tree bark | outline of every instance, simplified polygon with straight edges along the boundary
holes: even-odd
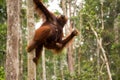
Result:
[[[98,43],[97,42],[97,47],[96,51],[97,57],[97,70],[98,76],[98,80],[100,80],[100,48]]]
[[[20,24],[21,24],[19,28],[19,36],[20,38],[19,41],[20,39],[19,44],[19,80],[23,80],[23,50],[22,45],[23,47],[22,34],[22,20],[21,16],[22,16],[21,12],[20,13]],[[21,10],[22,8],[21,9],[22,5],[22,0],[19,0],[19,5],[20,3],[19,7],[20,6],[20,12]]]
[[[19,32],[20,37],[19,48],[19,80],[23,80],[23,54],[22,49],[23,51],[22,45],[23,47],[22,38],[22,29],[20,27],[20,34]]]
[[[27,20],[28,34],[28,45],[33,38],[35,29],[34,24],[34,9],[33,5],[34,7],[33,0],[27,0]],[[33,59],[35,56],[35,51],[34,50],[29,53],[28,54],[28,75],[27,80],[36,80],[36,66],[34,62],[33,63]]]
[[[7,47],[6,62],[6,80],[18,80],[19,76],[19,55],[18,51],[19,45],[19,36],[20,20],[20,7],[19,0],[6,0],[7,4],[7,25],[8,23],[7,27],[8,25],[7,30]]]
[[[67,55],[68,67],[69,70],[71,75],[74,74],[74,69],[73,64],[74,64],[73,60],[73,56],[72,53],[73,55],[73,50],[71,46],[69,47],[68,47],[67,51],[68,49]]]
[[[45,49],[43,47],[42,56],[42,63],[43,75],[43,80],[46,80],[46,71],[45,58]]]
[[[67,58],[68,62],[68,68],[70,72],[71,75],[74,74],[74,70],[73,63],[74,65],[73,60],[73,45],[71,43],[71,47],[70,45],[67,50],[67,54],[68,60]],[[67,15],[69,19],[71,16],[71,5],[70,0],[68,0],[68,1],[67,5],[68,4],[67,6],[68,10],[67,8]],[[68,21],[67,27],[69,27],[70,28],[68,32],[70,32],[72,28],[70,18]]]
[[[52,80],[56,80],[56,76],[57,76],[56,71],[56,66],[57,68],[56,63],[56,56],[54,56],[53,59],[53,65],[54,69],[53,67],[54,71],[54,76],[55,78]]]
[[[81,69],[80,65],[81,57],[81,51],[80,50],[82,49],[79,49],[78,56],[78,75],[80,75]]]
[[[73,63],[74,65],[73,60],[73,50],[72,45],[68,47],[67,50],[67,56],[68,68],[70,72],[71,75],[72,73],[73,75],[74,71]],[[72,17],[71,16],[71,3],[70,2],[72,1],[68,0],[65,0],[61,1],[61,6],[63,10],[63,12],[66,16],[67,15],[68,18]],[[70,20],[69,18],[67,25],[67,29],[65,26],[65,32],[66,30],[65,34],[66,33],[70,32],[72,28],[70,27],[72,27],[71,24]],[[70,29],[68,29],[69,27]],[[66,4],[66,5],[65,6],[65,4]],[[69,31],[68,32],[68,30],[69,30]]]
[[[60,59],[60,72],[61,80],[64,80],[64,73],[63,68],[64,66],[63,61],[64,63],[63,59],[64,60],[61,54]]]

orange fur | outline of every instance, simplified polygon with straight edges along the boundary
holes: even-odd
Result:
[[[51,49],[57,52],[60,52],[69,42],[70,44],[70,41],[79,33],[76,30],[72,31],[72,32],[69,36],[64,39],[62,39],[63,35],[63,28],[67,21],[67,17],[63,15],[62,15],[58,17],[55,16],[52,12],[48,11],[44,5],[43,5],[41,1],[37,0],[33,0],[36,6],[36,9],[42,12],[42,15],[46,16],[44,18],[46,19],[44,23],[35,31],[35,35],[33,39],[29,45],[28,44],[27,51],[29,52],[33,50],[34,49],[35,49],[36,55],[36,56],[33,60],[37,65],[38,63],[38,61],[41,55],[41,53],[43,46],[48,49]]]

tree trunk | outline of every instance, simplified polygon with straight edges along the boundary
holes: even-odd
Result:
[[[64,60],[61,54],[60,59],[60,72],[61,80],[64,80],[64,70],[63,72],[64,63],[63,65],[64,61],[62,60]]]
[[[73,63],[74,65],[73,61],[73,57],[72,53],[73,55],[73,50],[71,46],[69,46],[67,50],[68,50],[67,53],[67,55],[68,67],[69,70],[71,75],[74,73],[74,70]]]
[[[100,48],[98,43],[97,42],[97,47],[96,51],[97,57],[97,70],[98,76],[98,80],[100,80]]]
[[[73,74],[74,73],[73,60],[73,55],[72,57],[73,53],[72,55],[73,51],[72,53],[73,49],[72,46],[69,46],[67,50],[67,58],[68,64],[68,68],[70,72],[70,74]],[[72,17],[71,16],[71,5],[70,0],[66,0],[68,1],[64,0],[62,1],[61,2],[61,6],[63,10],[63,12],[66,16],[67,15],[68,18]],[[70,32],[72,28],[70,27],[72,27],[71,24],[70,20],[69,18],[67,25],[67,29],[65,26],[65,30],[66,32],[64,33],[69,33]],[[70,29],[68,29],[69,27]],[[65,6],[65,4],[66,4],[66,5]],[[68,32],[68,30],[69,30],[69,31]]]
[[[20,35],[19,33],[20,37],[19,48],[19,71],[20,69],[19,74],[19,80],[23,80],[23,54],[22,49],[23,51],[22,46],[23,46],[22,41],[22,29],[20,27]]]
[[[22,16],[21,12],[20,13],[20,22],[21,24],[19,28],[19,35],[20,37],[19,41],[20,39],[19,44],[19,80],[23,80],[23,50],[22,45],[23,47],[22,34],[22,20],[21,16]],[[21,11],[22,3],[22,0],[19,1],[20,7],[20,11]]]
[[[80,50],[82,49],[79,49],[78,56],[78,74],[80,77],[81,68],[80,67],[81,55],[81,51]]]
[[[56,70],[56,66],[57,68],[56,63],[56,56],[54,56],[53,59],[53,63],[54,69],[53,67],[54,71],[53,70],[55,78],[52,80],[56,80],[56,75],[57,77]]]
[[[73,60],[73,47],[72,46],[74,45],[70,44],[72,45],[68,47],[67,51],[67,55],[68,59],[67,58],[68,62],[68,68],[70,72],[71,75],[72,73],[73,75],[74,71],[73,63],[74,65]],[[67,11],[67,15],[69,19],[71,16],[71,5],[70,0],[68,0],[68,1],[67,5],[68,3],[67,8],[68,8]],[[69,27],[70,28],[68,32],[72,32],[71,31],[72,28],[70,18],[68,21],[67,27]]]
[[[33,8],[34,4],[33,6],[33,0],[27,0],[27,19],[28,33],[28,45],[33,38],[35,29],[34,24],[34,6]],[[33,59],[35,56],[35,51],[34,50],[29,53],[28,54],[28,76],[27,80],[36,80],[36,66],[34,62],[33,63]]]
[[[20,7],[19,0],[6,0],[7,4],[7,25],[8,23],[7,32],[7,47],[6,62],[6,80],[18,80],[19,76],[19,57],[18,53],[19,43],[19,36],[20,20]]]
[[[46,80],[46,71],[45,58],[45,49],[43,47],[42,56],[42,63],[43,75],[43,80]]]

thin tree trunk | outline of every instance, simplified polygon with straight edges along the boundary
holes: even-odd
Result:
[[[107,57],[105,53],[105,51],[103,47],[102,46],[102,41],[101,37],[99,41],[98,39],[97,41],[100,47],[104,57],[105,61],[108,74],[109,80],[112,80],[112,78],[109,65]]]
[[[80,37],[79,42],[81,43],[83,38],[82,37],[82,32],[81,34],[83,24],[82,20],[83,22],[82,18],[82,14],[80,12],[80,26],[79,30],[80,28],[79,37]],[[77,58],[78,56],[78,74],[80,77],[80,65],[81,53],[81,47],[79,47],[79,50]],[[82,2],[81,5],[82,6],[83,6]],[[79,44],[79,43],[78,42],[78,44]]]
[[[23,47],[22,34],[22,23],[21,19],[22,21],[21,16],[22,16],[21,12],[20,13],[20,22],[21,24],[19,30],[20,41],[19,42],[19,80],[23,80],[23,51],[22,53],[23,50],[22,45]],[[22,0],[19,0],[20,7],[20,11],[21,11],[22,3]]]
[[[67,50],[68,62],[68,68],[70,72],[71,76],[74,72],[74,70],[73,63],[74,65],[73,60],[73,49],[72,45],[73,47],[72,43],[71,46],[69,46]],[[69,19],[71,16],[71,5],[70,0],[68,0],[68,3],[67,8],[68,6],[67,14],[69,15],[67,15]],[[69,30],[71,31],[71,26],[72,28],[70,18],[68,21],[68,26],[66,26],[70,28]]]
[[[68,62],[68,68],[70,72],[71,76],[74,72],[73,61],[73,55],[72,57],[73,50],[71,46],[68,48],[67,56],[68,60],[67,58]]]
[[[74,72],[73,61],[73,57],[72,54],[73,56],[72,52],[73,54],[72,50],[73,52],[72,46],[69,46],[67,50],[67,58],[68,64],[68,68],[70,72],[70,74],[73,74]],[[70,2],[72,1],[69,0],[65,1],[67,0],[63,0],[62,2],[61,0],[61,6],[63,10],[63,12],[66,16],[67,15],[68,18],[72,17],[71,16],[71,6]],[[65,26],[65,30],[66,32],[64,33],[67,33],[71,31],[71,25],[70,19],[68,20],[67,29]],[[68,29],[69,27],[70,29]],[[66,5],[65,6],[65,4],[66,4]],[[68,30],[69,30],[69,31],[68,32]]]
[[[79,76],[81,71],[80,68],[80,63],[81,59],[80,61],[81,57],[81,56],[80,52],[81,53],[79,48],[78,57],[78,74]]]
[[[45,58],[45,49],[43,47],[42,56],[42,63],[43,75],[43,80],[46,80],[46,71]]]
[[[33,6],[33,0],[27,0],[27,19],[28,33],[28,45],[33,38],[35,29],[34,24],[34,6],[33,8],[34,4]],[[33,63],[33,59],[35,56],[35,51],[34,50],[29,53],[28,54],[28,75],[27,80],[36,80],[36,66],[34,62]]]
[[[8,23],[7,32],[7,47],[6,62],[6,80],[18,80],[19,76],[19,55],[18,51],[19,45],[19,36],[20,20],[20,7],[19,0],[6,0],[7,4],[7,25]]]
[[[98,43],[97,45],[97,51],[96,49],[97,53],[96,51],[97,57],[97,68],[98,76],[98,80],[100,80],[100,48]]]
[[[97,33],[92,26],[91,23],[89,23],[91,27],[91,29],[96,37],[97,41],[98,44],[103,54],[106,66],[108,74],[109,80],[112,80],[112,78],[109,65],[107,57],[104,49],[102,45],[102,38],[99,38]]]
[[[67,15],[67,6],[64,4],[68,4],[66,2],[66,0],[61,0],[60,4],[61,2],[61,7],[63,11],[63,14],[66,15]],[[63,67],[61,66],[65,65],[62,63],[64,62],[62,58],[60,61],[60,68],[61,76],[61,80],[64,80],[64,74]],[[66,26],[65,28],[64,26],[64,30],[67,30]]]
[[[56,80],[57,76],[56,71],[56,56],[53,57],[53,61],[54,71],[54,77],[56,77],[52,80]]]
[[[109,78],[109,80],[112,80],[112,78],[109,65],[105,51],[102,45],[102,38],[98,38],[98,36],[96,36],[98,44],[103,54],[106,64],[108,74]],[[104,29],[104,21],[103,16],[104,18],[103,6],[104,6],[103,3],[104,0],[100,0],[101,4],[101,17],[102,25],[101,26],[103,31]],[[95,31],[94,33],[96,34]]]
[[[20,44],[19,49],[19,69],[20,67],[19,71],[20,69],[19,74],[19,80],[23,80],[23,58],[22,45],[23,47],[22,40],[22,29],[20,27],[20,42],[19,46]]]
[[[100,0],[101,8],[101,16],[102,26],[102,30],[104,30],[104,21],[103,16],[104,18],[103,6],[103,1],[105,0]]]
[[[60,70],[61,76],[61,80],[64,80],[64,76],[63,67],[63,59],[61,55],[60,58]]]

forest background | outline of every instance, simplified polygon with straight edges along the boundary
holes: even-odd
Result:
[[[64,49],[61,53],[61,54],[56,55],[52,54],[52,52],[48,50],[45,50],[45,68],[46,72],[47,73],[43,73],[42,61],[41,59],[38,68],[37,66],[36,79],[39,80],[45,80],[42,76],[44,74],[46,75],[46,80],[116,80],[120,80],[120,27],[120,0],[81,0],[79,3],[79,0],[59,0],[59,5],[63,13],[64,14],[68,16],[69,20],[66,26],[64,31],[65,35],[70,33],[71,30],[76,28],[79,32],[79,34],[75,39],[71,45]],[[19,67],[20,80],[27,80],[28,69],[27,62],[28,61],[26,49],[27,43],[28,34],[27,21],[27,9],[27,2],[22,0],[19,4],[21,5],[20,10],[20,25],[19,31],[22,33],[16,35],[20,36],[21,44],[19,48],[21,48],[19,52]],[[7,8],[6,4],[7,4],[9,0],[0,0],[0,80],[5,80],[7,76],[5,76],[6,71],[6,67],[8,68],[12,66],[6,66],[6,58],[7,51],[6,53],[7,41],[7,32],[8,28],[7,24]],[[33,19],[34,19],[36,23],[40,21],[40,17],[39,17],[35,14]],[[56,0],[44,0],[44,2],[48,7],[50,6],[47,2],[52,2]],[[55,10],[54,13],[56,14],[60,14],[59,10]]]

